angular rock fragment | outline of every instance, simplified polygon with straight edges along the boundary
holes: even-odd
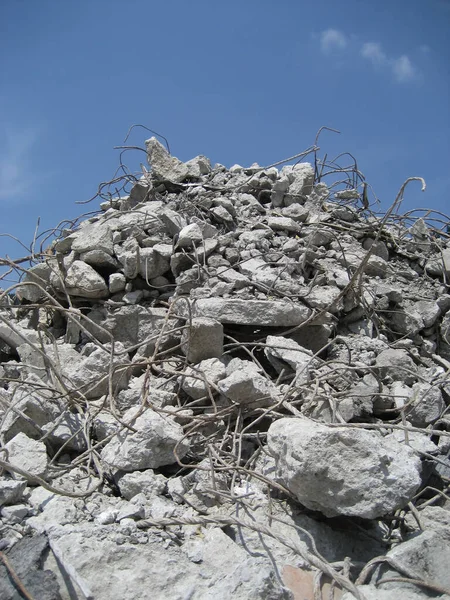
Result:
[[[139,416],[140,408],[131,408],[123,416],[124,422],[131,422],[134,431],[124,428],[102,449],[101,456],[102,460],[108,465],[127,472],[159,467],[176,463],[176,456],[182,459],[189,450],[189,444],[184,435],[182,427],[176,423],[169,417],[159,414],[153,410],[147,409]]]
[[[75,260],[67,271],[65,279],[65,285],[67,292],[71,295],[86,298],[103,298],[109,295],[108,288],[104,279],[94,268],[80,260]],[[62,287],[60,284],[59,288],[62,292]]]
[[[301,304],[278,301],[260,300],[249,300],[231,299],[212,298],[197,300],[192,307],[193,315],[215,318],[223,324],[230,323],[245,325],[278,326],[294,326],[302,323],[307,320],[311,313],[310,309]],[[180,305],[181,313],[185,312]]]
[[[182,335],[182,350],[189,362],[194,363],[198,363],[205,359],[222,357],[223,352],[223,327],[220,322],[208,317],[194,317],[191,321],[187,323]]]
[[[268,447],[276,462],[277,467],[276,478],[293,492],[301,503],[310,509],[317,510],[329,517],[343,515],[372,519],[391,513],[407,504],[416,492],[421,482],[420,473],[420,461],[408,447],[402,446],[394,440],[383,438],[378,434],[367,430],[341,427],[328,427],[305,418],[282,418],[271,424],[268,433]]]
[[[31,439],[23,433],[19,433],[4,446],[8,452],[8,461],[14,466],[18,467],[33,476],[43,477],[47,471],[48,459],[45,444],[36,440]],[[22,479],[21,475],[11,472],[12,477],[16,479]],[[33,484],[33,480],[29,483]]]

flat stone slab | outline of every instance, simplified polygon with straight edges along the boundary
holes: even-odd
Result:
[[[259,326],[290,327],[300,325],[310,316],[311,310],[302,304],[277,301],[253,300],[218,298],[198,299],[192,303],[192,317],[211,317],[224,324],[259,325]],[[179,302],[176,311],[183,316],[188,316],[185,303]]]

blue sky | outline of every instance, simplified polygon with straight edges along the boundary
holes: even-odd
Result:
[[[331,156],[349,150],[386,208],[393,200],[402,182],[409,176],[424,176],[429,187],[423,195],[414,183],[407,192],[402,210],[423,207],[450,213],[449,75],[450,61],[450,0],[319,0],[315,2],[296,0],[230,0],[218,3],[213,0],[76,0],[1,0],[0,5],[0,232],[14,235],[29,245],[39,216],[42,231],[98,207],[97,201],[84,207],[74,203],[91,198],[100,182],[111,179],[120,159],[113,146],[121,144],[130,125],[139,122],[167,136],[173,154],[184,161],[200,153],[229,167],[235,163],[268,165],[312,146],[317,131],[322,125],[341,130],[341,135],[324,132],[320,140],[321,152]],[[0,237],[0,255],[23,256],[26,251],[6,237]],[[123,159],[132,171],[138,170],[145,154],[129,152]],[[149,133],[135,129],[128,143],[142,146]]]

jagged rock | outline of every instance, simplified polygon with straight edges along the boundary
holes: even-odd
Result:
[[[29,301],[35,303],[46,297],[41,288],[46,289],[49,283],[51,270],[47,263],[40,263],[30,268],[26,274],[21,285],[18,286],[17,290],[21,297]]]
[[[216,385],[220,380],[225,378],[226,374],[226,366],[217,358],[211,358],[202,361],[198,364],[186,369],[186,375],[180,378],[182,388],[192,399],[198,399],[208,395],[208,389],[211,385]]]
[[[383,379],[389,377],[393,380],[397,380],[407,383],[405,384],[412,383],[417,379],[417,370],[414,363],[405,350],[399,349],[388,349],[379,353],[376,359],[376,365],[379,370],[380,374]]]
[[[418,382],[412,386],[411,397],[407,399],[412,402],[411,406],[406,409],[406,415],[409,421],[416,427],[426,427],[437,420],[441,415],[445,408],[445,403],[441,391],[438,386],[422,382]]]
[[[266,339],[266,344],[265,353],[267,357],[276,370],[280,373],[289,365],[296,373],[296,383],[303,383],[307,381],[309,377],[309,370],[315,368],[319,365],[319,361],[313,358],[312,352],[301,347],[295,340],[278,336],[272,336],[268,335]]]
[[[169,417],[161,415],[152,410],[147,409],[139,416],[140,408],[131,408],[125,413],[123,418],[125,422],[131,421],[134,431],[123,428],[103,449],[101,453],[102,460],[107,464],[123,471],[133,471],[158,467],[175,463],[176,459],[174,451],[177,446],[177,455],[180,459],[185,456],[189,448],[189,442],[184,437],[182,427],[176,423]]]
[[[40,600],[61,600],[60,590],[55,573],[47,569],[43,570],[43,565],[48,549],[48,542],[46,536],[41,535],[30,537],[23,537],[8,553],[8,560],[15,572],[16,576],[31,596]],[[0,564],[0,597],[4,600],[18,600],[22,595],[17,588],[4,564]]]
[[[70,344],[63,344],[48,348],[47,352],[49,357],[58,365],[65,382],[72,390],[78,390],[88,398],[96,398],[108,393],[109,387],[110,367],[112,367],[111,378],[113,390],[125,389],[130,375],[125,366],[130,362],[128,356],[123,355],[123,345],[118,342],[114,346],[115,353],[111,361],[109,344],[105,344],[104,349],[93,343],[86,344],[80,354]]]
[[[68,293],[73,296],[79,296],[85,298],[103,298],[108,296],[108,288],[103,277],[89,265],[79,260],[75,260],[68,269],[65,279],[65,286]],[[56,283],[56,287],[62,292],[63,286]]]
[[[14,504],[18,503],[21,499],[26,487],[27,483],[26,481],[20,481],[9,479],[2,479],[0,482],[0,507],[7,505]]]
[[[48,460],[45,444],[36,440],[31,439],[23,433],[19,433],[4,446],[8,452],[8,461],[14,466],[26,471],[32,475],[40,477],[44,476],[47,470]],[[22,476],[12,472],[11,474],[13,478],[20,479]]]
[[[109,291],[112,295],[118,292],[123,291],[126,285],[126,279],[124,275],[120,273],[112,273],[109,278]]]
[[[211,318],[203,317],[196,317],[187,323],[182,335],[181,346],[183,352],[186,356],[187,360],[192,363],[198,363],[205,359],[222,357],[223,351],[223,327],[221,323]]]
[[[97,250],[102,251],[111,256],[112,256],[114,251],[113,244],[112,230],[110,228],[108,224],[102,224],[94,223],[85,227],[84,227],[77,233],[71,245],[71,249],[79,254]]]
[[[293,492],[301,503],[314,510],[318,510],[327,516],[347,515],[370,519],[382,516],[406,505],[411,499],[420,485],[420,461],[409,448],[400,445],[396,441],[384,438],[377,434],[363,429],[331,428],[304,418],[283,419],[276,420],[270,427],[268,433],[268,447],[275,459],[277,467],[276,478]]]
[[[253,368],[247,369],[245,367],[241,370],[233,372],[225,378],[220,380],[217,385],[221,393],[230,400],[247,408],[252,408],[269,406],[276,403],[279,399],[279,393],[277,387],[269,380],[259,373],[255,373]]]
[[[167,180],[176,183],[181,182],[190,177],[198,177],[205,172],[210,172],[209,161],[204,157],[198,157],[187,163],[183,163],[176,158],[171,156],[155,137],[153,137],[146,141],[148,161],[152,170],[152,176],[158,180]]]
[[[83,433],[84,429],[84,425],[82,417],[78,413],[74,414],[66,411],[63,415],[58,417],[55,421],[48,423],[42,426],[42,431],[47,434],[47,438],[51,444],[59,448],[63,446],[67,450],[84,451],[87,447],[86,437]]]
[[[271,326],[275,327],[284,326],[294,326],[303,323],[310,316],[310,309],[300,304],[296,304],[279,301],[210,298],[198,300],[193,304],[192,309],[193,316],[201,316],[213,318],[224,324],[231,323],[245,325],[250,325]],[[184,308],[180,305],[180,313],[187,315]]]
[[[14,402],[14,408],[4,415],[0,431],[5,440],[8,441],[20,433],[25,433],[29,438],[38,439],[42,436],[42,426],[59,417],[63,409],[63,405],[56,394],[44,388],[41,379],[31,373],[15,391]]]
[[[163,494],[166,489],[167,481],[162,474],[155,475],[153,469],[147,469],[144,471],[137,471],[130,473],[121,474],[116,477],[116,482],[122,495],[126,500],[130,500],[139,494],[143,493],[149,498],[154,496]]]

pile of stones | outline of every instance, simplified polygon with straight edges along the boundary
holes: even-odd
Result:
[[[312,164],[302,162],[276,168],[211,165],[202,155],[183,164],[153,138],[146,142],[149,165],[127,195],[103,201],[96,215],[58,233],[14,287],[0,294],[0,423],[1,591],[1,598],[21,598],[17,580],[31,597],[42,599],[213,599],[311,599],[321,597],[372,599],[450,597],[450,502],[447,495],[450,475],[450,235],[423,218],[402,218],[395,210],[378,217],[367,208],[356,186],[328,187]]]

